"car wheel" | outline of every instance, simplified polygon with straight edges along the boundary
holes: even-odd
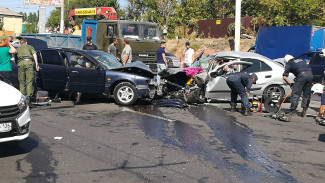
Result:
[[[283,100],[285,94],[284,90],[281,86],[277,85],[272,85],[270,86],[269,86],[264,90],[263,95],[263,99],[266,100],[270,98],[276,98],[280,101],[282,101],[282,98]]]
[[[137,91],[134,85],[128,82],[121,82],[123,83],[119,83],[115,88],[113,93],[114,95],[114,99],[117,104],[122,105],[131,105],[135,103],[137,99]]]

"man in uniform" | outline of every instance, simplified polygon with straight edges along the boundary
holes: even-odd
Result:
[[[20,40],[21,48],[20,46],[17,50],[18,64],[18,72],[19,88],[22,94],[26,96],[27,97],[27,101],[30,102],[30,98],[33,94],[34,90],[33,86],[34,74],[34,63],[35,61],[35,65],[36,71],[39,71],[39,69],[36,52],[32,46],[31,45],[27,45],[27,40],[23,38],[23,39]]]
[[[293,116],[296,114],[296,110],[301,93],[303,93],[302,101],[301,106],[303,109],[301,113],[301,117],[305,117],[307,109],[309,106],[311,95],[311,91],[313,76],[311,69],[307,64],[306,61],[299,58],[294,58],[294,57],[290,55],[286,55],[284,59],[285,64],[286,62],[285,69],[283,75],[283,79],[288,85],[292,86],[292,90],[291,103],[289,115]],[[296,78],[295,79],[296,82],[292,85],[288,79],[288,76],[290,72],[294,74]]]
[[[231,90],[231,104],[230,102],[231,107],[231,111],[234,112],[236,111],[237,97],[239,95],[240,95],[242,103],[244,107],[244,111],[243,111],[245,116],[251,115],[250,111],[249,110],[251,106],[250,107],[249,100],[250,90],[252,85],[255,84],[258,79],[257,75],[255,74],[250,74],[243,72],[236,72],[238,73],[233,73],[228,76],[227,81],[226,79],[227,84]]]

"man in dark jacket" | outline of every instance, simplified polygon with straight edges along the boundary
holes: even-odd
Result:
[[[97,50],[98,49],[96,45],[92,43],[92,37],[88,36],[87,38],[87,42],[83,47],[82,49],[85,50]]]
[[[300,95],[303,93],[302,101],[301,106],[303,109],[301,113],[301,117],[305,117],[307,109],[309,106],[311,95],[311,91],[313,76],[311,69],[307,64],[306,61],[299,58],[294,58],[294,57],[290,55],[286,55],[284,59],[286,64],[285,69],[283,74],[283,78],[288,85],[292,86],[292,94],[291,98],[290,115],[293,116],[296,114],[296,108],[297,108]],[[292,85],[288,79],[288,77],[290,72],[294,74],[296,78],[295,79],[296,82]]]
[[[250,109],[249,98],[250,90],[253,84],[255,84],[258,79],[257,75],[255,74],[250,74],[243,72],[238,72],[236,73],[230,74],[226,80],[227,84],[231,90],[231,110],[232,112],[236,111],[237,97],[239,95],[240,95],[242,103],[244,107],[244,116],[251,115],[251,114],[249,110]]]

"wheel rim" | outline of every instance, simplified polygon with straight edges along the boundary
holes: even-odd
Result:
[[[266,90],[266,95],[268,98],[273,97],[282,97],[282,92],[281,88],[280,88],[276,86],[271,86],[273,87],[268,88],[267,92]]]
[[[118,90],[117,95],[118,98],[121,102],[126,103],[131,102],[133,99],[135,94],[133,90],[131,90],[133,89],[127,86],[124,86],[122,87]]]

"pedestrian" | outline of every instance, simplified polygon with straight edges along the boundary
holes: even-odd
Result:
[[[311,69],[307,64],[305,60],[299,58],[295,58],[291,55],[287,54],[284,58],[285,65],[285,69],[283,74],[283,78],[286,83],[292,87],[291,103],[289,115],[293,116],[296,114],[296,110],[301,93],[303,93],[301,106],[302,108],[301,117],[305,117],[307,109],[309,106],[311,95],[311,91],[313,76]],[[288,78],[290,72],[294,74],[295,76],[295,83],[291,84]]]
[[[124,38],[123,42],[124,46],[121,57],[122,63],[123,66],[132,62],[132,50],[130,45],[129,44],[129,40],[126,38]]]
[[[194,51],[191,47],[190,49],[190,42],[186,41],[188,42],[185,42],[185,45],[186,47],[183,51],[183,55],[184,59],[183,64],[184,67],[188,67],[193,63],[194,59]]]
[[[160,83],[160,79],[159,72],[163,70],[168,68],[168,64],[166,59],[165,52],[166,42],[162,41],[160,45],[160,48],[156,51],[157,59],[157,82],[158,86]]]
[[[231,111],[234,112],[236,111],[237,100],[237,96],[240,95],[242,104],[244,108],[242,113],[246,116],[251,115],[250,109],[249,98],[251,88],[253,84],[255,84],[258,79],[257,75],[253,73],[251,75],[247,73],[243,72],[236,72],[238,73],[234,73],[230,74],[226,80],[227,85],[228,85],[231,90],[231,101],[230,105],[231,107]]]
[[[20,41],[21,46],[17,49],[18,65],[17,63],[18,69],[18,74],[19,88],[22,94],[26,96],[29,104],[30,100],[30,99],[33,94],[34,90],[33,86],[34,76],[34,61],[35,63],[35,67],[36,71],[39,71],[39,67],[37,59],[36,51],[35,50],[32,46],[27,44],[27,40],[23,38]]]
[[[108,47],[108,48],[107,52],[113,54],[119,61],[120,59],[118,57],[116,45],[118,44],[118,39],[116,38],[114,38],[112,42]]]
[[[98,50],[97,46],[96,45],[92,43],[92,37],[88,36],[87,38],[87,42],[86,43],[83,47],[82,49],[85,50]]]
[[[15,53],[17,52],[15,48],[10,44],[9,39],[9,38],[5,36],[1,36],[0,39],[0,80],[7,83],[8,84],[12,85],[10,77],[10,72],[12,71],[11,64],[11,55],[9,54]]]
[[[321,84],[317,83],[315,84],[311,87],[311,90],[312,94],[316,95],[321,96],[321,104],[317,115],[315,119],[316,123],[322,123],[322,121],[325,121],[321,119],[323,115],[325,112],[325,97],[324,86]]]
[[[163,26],[163,30],[164,40],[168,39],[167,38],[167,34],[168,30],[166,25]]]

